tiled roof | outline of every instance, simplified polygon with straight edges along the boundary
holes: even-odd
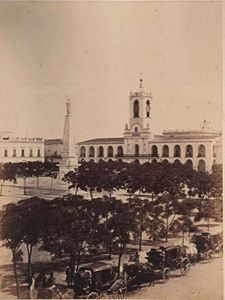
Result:
[[[109,143],[120,144],[124,143],[124,138],[120,137],[118,138],[97,138],[93,139],[80,142],[77,144],[101,144],[99,143],[103,144],[105,143],[107,144]]]

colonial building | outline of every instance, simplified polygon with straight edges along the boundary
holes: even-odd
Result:
[[[59,163],[60,162],[62,158],[61,153],[62,155],[63,143],[63,139],[46,139],[45,142],[44,153],[46,161],[47,160],[50,162],[55,162]]]
[[[92,160],[96,162],[100,160],[114,160],[121,159],[127,162],[138,160],[140,163],[166,160],[170,162],[179,161],[187,164],[200,171],[210,171],[213,163],[222,163],[222,147],[221,132],[213,130],[206,121],[202,123],[199,130],[193,130],[189,131],[183,130],[165,131],[159,135],[152,134],[151,129],[151,102],[152,98],[151,94],[144,91],[142,78],[138,90],[130,93],[129,102],[129,123],[125,125],[123,137],[115,138],[96,138],[78,143],[78,150],[79,160]]]
[[[29,138],[13,137],[10,132],[0,132],[0,163],[14,162],[35,161],[44,161],[44,139],[40,138]]]

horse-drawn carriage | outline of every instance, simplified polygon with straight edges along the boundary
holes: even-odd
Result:
[[[190,261],[185,252],[182,246],[171,246],[169,247],[164,247],[152,248],[147,254],[146,258],[147,262],[143,263],[137,262],[129,262],[126,264],[124,264],[124,278],[129,286],[136,285],[140,285],[143,283],[147,283],[151,284],[158,280],[163,280],[165,283],[170,277],[170,272],[174,270],[179,269],[184,276],[190,269]]]
[[[152,263],[155,269],[161,271],[164,280],[169,278],[170,274],[171,271],[179,269],[181,273],[181,275],[185,275],[190,269],[190,261],[186,254],[186,252],[182,246],[177,245],[175,246],[153,248],[148,252],[147,253],[147,260],[151,263]]]
[[[208,258],[212,258],[217,252],[221,256],[223,251],[222,234],[219,233],[215,234],[211,234],[208,232],[201,232],[203,233],[194,234],[191,239],[191,242],[195,244],[198,252],[198,258],[204,257]]]
[[[100,263],[96,263],[85,267],[81,267],[75,275],[74,282],[74,289],[76,297],[77,298],[97,299],[98,298],[122,298],[126,295],[127,289],[126,284],[124,280],[119,278],[118,277],[117,267],[110,264]]]

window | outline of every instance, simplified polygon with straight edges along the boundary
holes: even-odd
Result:
[[[16,157],[16,149],[13,149],[13,157]]]
[[[146,117],[149,118],[150,116],[150,102],[151,101],[147,100],[146,105]]]
[[[123,157],[123,147],[122,146],[118,146],[117,151],[117,157]]]
[[[193,164],[192,160],[188,159],[186,162],[186,165],[191,168],[193,168]]]
[[[136,100],[135,99],[133,108],[134,118],[139,118],[139,102],[140,101]]]
[[[187,145],[186,150],[186,157],[193,157],[193,149],[192,145]]]
[[[135,146],[135,156],[138,157],[139,155],[139,145],[137,143]]]
[[[199,159],[198,166],[198,171],[201,172],[205,172],[206,170],[206,166],[205,161],[201,159],[200,161]]]
[[[83,145],[81,148],[81,151],[80,156],[82,157],[86,157],[86,149]]]
[[[213,157],[216,157],[216,146],[214,144],[213,149]]]
[[[169,149],[168,145],[165,145],[163,146],[162,157],[169,157]]]
[[[104,150],[102,146],[101,145],[98,149],[98,157],[104,157]]]
[[[4,150],[4,157],[8,157],[8,151],[6,150]]]
[[[25,150],[23,148],[21,151],[21,157],[24,157],[25,155]]]
[[[89,157],[94,157],[95,155],[95,150],[93,146],[92,145],[89,149]]]
[[[33,157],[33,151],[34,150],[30,149],[29,154],[30,157]]]
[[[198,157],[205,157],[206,155],[206,150],[204,145],[202,144],[199,146]]]
[[[41,156],[41,152],[39,148],[37,151],[37,157],[40,157]],[[57,150],[56,153],[57,155]]]
[[[151,156],[154,157],[158,157],[158,149],[156,145],[153,145],[151,149],[152,150],[151,153],[152,153]]]
[[[137,125],[134,129],[134,132],[137,133],[138,133],[138,129]]]
[[[181,150],[179,145],[175,145],[174,148],[174,157],[180,157],[181,155]]]
[[[114,147],[110,146],[108,148],[108,157],[113,157],[113,148]]]

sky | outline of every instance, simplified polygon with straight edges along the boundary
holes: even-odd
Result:
[[[145,90],[153,94],[151,131],[158,134],[164,130],[183,129],[197,129],[204,118],[213,123],[214,129],[221,129],[222,125],[222,2],[171,1],[167,2],[73,2],[69,1],[61,2],[34,1],[28,2],[15,1],[7,2],[0,1],[0,131],[12,131],[14,136],[23,136],[53,138],[62,138],[66,98],[71,98],[73,117],[73,124],[76,142],[97,137],[118,137],[123,136],[124,125],[128,120],[129,91],[137,89],[141,72]]]

